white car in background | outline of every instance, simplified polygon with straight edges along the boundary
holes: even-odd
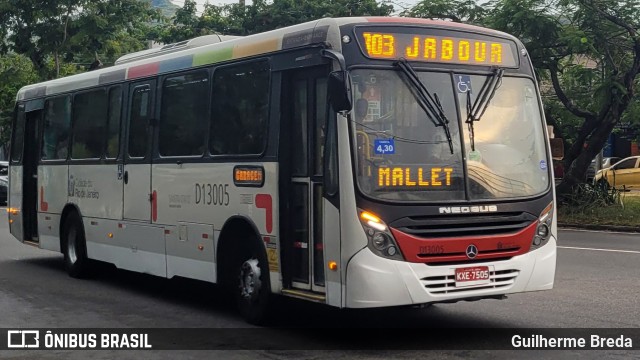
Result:
[[[0,206],[4,206],[7,205],[8,193],[8,161],[0,161]]]
[[[4,179],[8,181],[8,169],[9,165],[8,161],[0,161],[0,178]]]

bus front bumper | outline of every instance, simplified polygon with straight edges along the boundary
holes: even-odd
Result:
[[[507,294],[550,289],[553,287],[556,264],[556,239],[552,237],[543,247],[508,260],[468,264],[448,265],[430,265],[419,263],[412,263],[386,259],[373,254],[368,248],[364,248],[353,257],[347,267],[346,308],[362,308],[424,304],[438,302],[449,302],[458,300],[497,297]],[[491,281],[487,284],[456,287],[455,268],[489,266]]]

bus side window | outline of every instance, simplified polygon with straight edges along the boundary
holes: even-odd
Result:
[[[47,99],[45,106],[45,114],[43,140],[41,149],[42,159],[45,160],[66,159],[68,154],[70,122],[71,118],[71,101],[70,96],[63,96],[54,98]]]
[[[120,143],[121,110],[122,106],[122,90],[120,86],[110,88],[109,92],[108,107],[109,111],[108,115],[107,134],[105,156],[108,159],[113,159],[117,157],[119,153]]]
[[[161,156],[191,156],[204,154],[205,134],[207,125],[208,97],[209,87],[208,74],[205,70],[192,73],[182,74],[166,78],[163,83],[159,135],[159,151]]]
[[[101,139],[106,130],[107,114],[107,105],[106,92],[102,89],[77,94],[74,98],[73,105],[73,121],[72,138],[71,159],[77,159],[100,158],[103,152]]]
[[[148,119],[150,104],[149,96],[151,91],[149,85],[145,85],[140,87],[135,88],[132,99],[129,130],[128,151],[130,157],[143,157],[147,154],[148,132]]]
[[[11,148],[10,159],[12,163],[19,163],[22,159],[23,147],[24,141],[25,119],[24,105],[19,105],[16,116],[15,121],[14,130],[12,135]]]
[[[212,121],[209,147],[212,155],[260,154],[265,150],[269,102],[270,68],[267,60],[261,60],[248,63],[215,69],[212,98]]]

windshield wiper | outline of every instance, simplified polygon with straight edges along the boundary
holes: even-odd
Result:
[[[451,154],[454,154],[452,139],[449,126],[449,121],[445,114],[438,96],[434,92],[433,96],[431,95],[425,86],[420,80],[417,74],[405,58],[401,58],[396,64],[404,73],[412,86],[413,86],[418,102],[425,112],[430,120],[433,122],[436,127],[442,127],[445,133],[450,148]]]
[[[471,104],[471,91],[467,90],[467,118],[465,122],[468,125],[470,142],[472,151],[475,151],[474,134],[474,122],[480,120],[501,83],[502,78],[504,74],[504,70],[499,68],[494,70],[492,75],[488,76],[479,92],[475,102]]]

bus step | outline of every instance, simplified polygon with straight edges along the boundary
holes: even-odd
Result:
[[[39,248],[39,242],[37,241],[29,240],[25,240],[23,243],[27,245],[33,246],[34,247]]]
[[[326,298],[325,294],[323,294],[307,291],[301,290],[287,289],[283,289],[282,292],[283,295],[317,302],[324,303],[326,302]]]

